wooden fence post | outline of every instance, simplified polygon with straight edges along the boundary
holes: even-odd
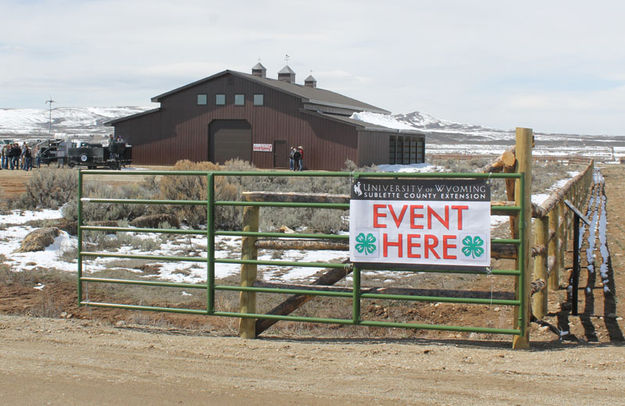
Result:
[[[526,247],[523,257],[517,258],[517,268],[523,272],[523,286],[519,286],[520,282],[520,278],[515,276],[515,287],[517,292],[523,292],[524,296],[524,306],[520,307],[515,307],[514,318],[523,334],[519,336],[514,336],[513,343],[513,349],[522,349],[529,348],[529,322],[530,316],[529,308],[531,273],[529,270],[529,263],[531,258],[530,245],[532,205],[531,207],[532,155],[533,133],[532,129],[520,128],[516,128],[516,153],[518,165],[516,170],[520,173],[524,173],[525,183],[525,188],[524,193],[521,193],[521,183],[517,181],[515,191],[515,204],[520,206],[523,202],[524,212],[524,222],[518,226],[524,229],[522,244]]]
[[[557,203],[550,212],[548,216],[549,220],[549,233],[553,235],[548,244],[548,263],[550,263],[549,286],[550,290],[555,291],[559,289],[560,277],[560,261],[559,257],[560,247],[560,241],[559,206]]]
[[[245,206],[243,213],[243,231],[248,231],[257,232],[259,228],[259,207],[253,206]],[[242,251],[241,256],[242,260],[257,260],[257,249],[255,245],[257,237],[249,236],[242,237]],[[242,287],[253,286],[257,276],[257,264],[241,264],[241,274],[240,278]],[[256,313],[256,293],[242,291],[240,294],[240,313]],[[255,327],[256,319],[250,318],[241,318],[239,328],[239,334],[241,338],[255,338]]]
[[[538,320],[542,320],[548,312],[548,286],[547,282],[548,272],[547,250],[544,250],[544,252],[534,258],[534,271],[533,278],[534,280],[539,279],[545,282],[544,288],[536,292],[532,298],[532,310],[534,315]],[[534,225],[535,245],[540,246],[546,246],[547,244],[549,232],[549,221],[548,217],[534,219]]]

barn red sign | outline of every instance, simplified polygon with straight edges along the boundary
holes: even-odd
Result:
[[[254,143],[253,146],[253,151],[256,152],[272,152],[273,148],[272,144],[260,144]]]

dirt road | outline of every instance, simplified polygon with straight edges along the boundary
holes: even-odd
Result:
[[[6,198],[14,198],[25,192],[28,181],[38,170],[36,168],[30,171],[16,170],[0,170],[0,200]],[[127,176],[122,179],[118,176],[102,175],[99,179],[109,185],[122,184],[130,182],[136,182],[139,177]],[[158,170],[171,169],[171,167],[157,166],[145,166],[140,169]],[[55,163],[50,166],[42,166],[43,169],[49,168],[55,168]]]
[[[11,197],[17,197],[26,190],[26,184],[34,172],[33,171],[13,170],[0,170],[0,199]]]
[[[192,404],[229,404],[318,405],[334,403],[346,404],[417,405],[448,404],[620,404],[625,386],[625,350],[611,346],[587,346],[536,348],[532,351],[509,351],[509,343],[481,345],[454,342],[366,340],[277,339],[245,340],[225,337],[177,335],[176,331],[105,327],[93,321],[0,316],[0,374],[2,398],[5,404],[97,404],[101,405]]]

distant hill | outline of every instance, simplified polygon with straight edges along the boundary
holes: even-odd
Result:
[[[488,128],[477,125],[465,124],[438,119],[426,113],[416,111],[410,113],[393,115],[398,120],[407,123],[416,128],[428,132],[438,132],[453,133],[470,134],[482,136],[489,134],[503,136],[509,136],[513,133],[509,131]]]
[[[51,112],[53,138],[68,136],[80,138],[97,137],[103,137],[112,132],[113,128],[102,125],[107,121],[145,111],[153,107],[122,106],[122,107],[84,107],[79,108],[65,107],[53,108]],[[46,109],[13,109],[1,108],[0,113],[0,138],[19,138],[40,139],[49,137],[50,117],[50,111]]]

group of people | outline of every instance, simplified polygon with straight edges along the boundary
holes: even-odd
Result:
[[[303,161],[304,151],[302,146],[296,147],[292,146],[290,152],[289,158],[290,164],[290,170],[297,171],[303,171]]]
[[[18,170],[20,169],[28,171],[33,169],[33,157],[39,155],[35,152],[24,142],[22,146],[17,143],[3,145],[0,152],[1,159],[0,160],[0,169],[11,170]]]
[[[109,134],[108,139],[108,145],[110,148],[113,144],[118,143],[123,143],[125,142],[122,136],[118,134],[119,135],[114,136],[113,134]]]

